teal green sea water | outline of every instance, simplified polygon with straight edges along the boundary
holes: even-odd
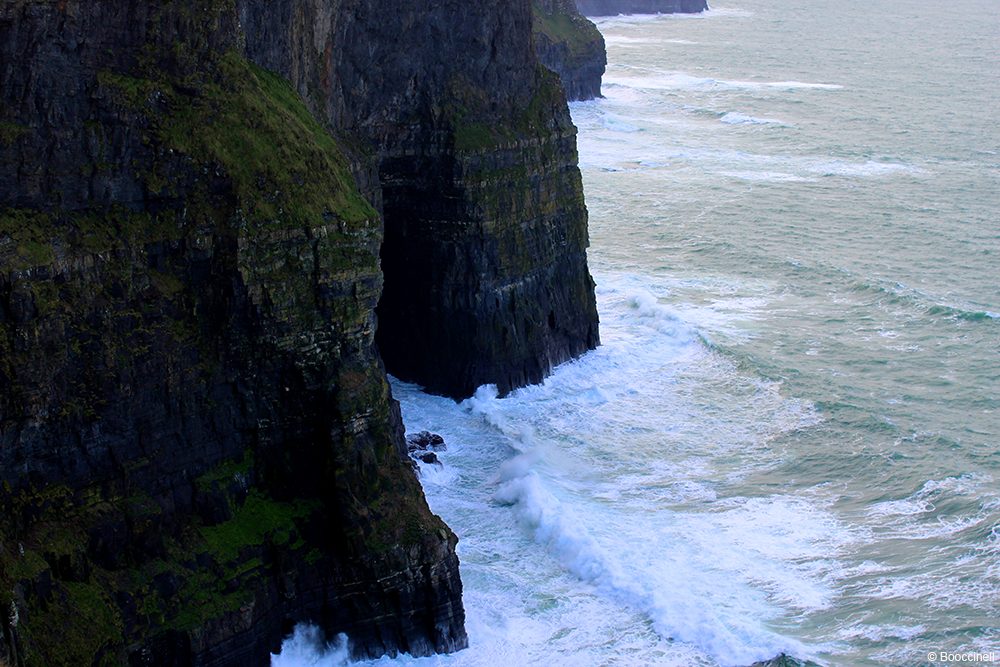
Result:
[[[487,387],[461,405],[395,382],[409,431],[428,429],[446,437],[441,466],[421,464],[421,479],[432,507],[458,534],[471,648],[450,656],[377,661],[423,665],[744,665],[785,652],[826,665],[926,665],[929,652],[1000,651],[1000,4],[993,0],[812,0],[722,0],[705,15],[603,19],[610,63],[602,100],[572,105],[591,220],[590,262],[597,283],[603,347],[560,368],[545,383],[500,399]]]
[[[823,654],[842,664],[912,664],[933,647],[971,650],[1000,648],[1000,527],[1000,4],[979,0],[943,3],[897,0],[799,3],[774,0],[733,2],[706,19],[608,20],[600,25],[609,42],[608,100],[577,108],[594,247],[592,259],[597,275],[631,272],[656,278],[658,300],[697,325],[715,348],[749,373],[779,383],[781,393],[814,404],[818,423],[772,440],[773,464],[741,480],[740,494],[784,492],[819,496],[851,540],[831,556],[844,571],[824,606],[790,614],[779,623],[785,631],[812,643],[838,642]]]

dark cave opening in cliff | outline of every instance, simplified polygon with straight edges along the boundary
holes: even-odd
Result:
[[[380,259],[383,275],[383,291],[376,310],[377,322],[376,343],[388,372],[399,379],[427,384],[427,377],[443,374],[444,368],[435,369],[438,347],[435,343],[445,343],[447,336],[436,330],[435,322],[443,309],[434,281],[435,275],[440,269],[440,261],[435,259],[436,249],[426,241],[407,233],[406,218],[394,215],[391,204],[387,204],[384,239],[380,251]]]

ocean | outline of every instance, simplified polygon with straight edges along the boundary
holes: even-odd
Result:
[[[446,438],[441,466],[419,464],[428,503],[458,534],[471,648],[453,655],[377,660],[366,665],[472,666],[521,665],[745,665],[783,652],[824,665],[936,665],[931,653],[1000,652],[1000,4],[995,0],[729,0],[700,16],[618,17],[597,21],[608,45],[609,63],[602,100],[572,104],[591,223],[590,265],[597,284],[603,346],[557,369],[547,381],[501,399],[487,386],[461,404],[395,382],[408,431],[431,430]],[[316,652],[302,636],[289,641],[274,665],[343,664],[343,651]]]

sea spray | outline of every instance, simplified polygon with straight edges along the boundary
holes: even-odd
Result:
[[[348,637],[341,633],[332,641],[326,643],[320,628],[310,624],[300,623],[294,629],[292,634],[283,641],[279,654],[271,654],[271,667],[343,667],[349,663]]]

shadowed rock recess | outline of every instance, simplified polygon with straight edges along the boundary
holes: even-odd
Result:
[[[559,76],[569,100],[585,100],[601,97],[601,80],[606,68],[607,60],[604,38],[593,23],[579,13],[573,0],[534,0],[534,33],[536,49],[540,62]]]
[[[708,9],[707,0],[575,0],[578,9],[584,16],[615,16],[621,14],[691,13],[698,13]]]
[[[534,59],[529,0],[419,4],[393,0],[241,0],[146,2],[8,0],[0,6],[0,659],[12,665],[264,665],[296,621],[314,621],[330,633],[347,632],[354,656],[450,651],[466,646],[455,536],[428,508],[407,458],[399,409],[389,392],[376,338],[392,371],[443,393],[461,397],[486,381],[507,389],[540,379],[554,365],[598,344],[593,285],[585,265],[586,221],[572,127],[559,83]]]

